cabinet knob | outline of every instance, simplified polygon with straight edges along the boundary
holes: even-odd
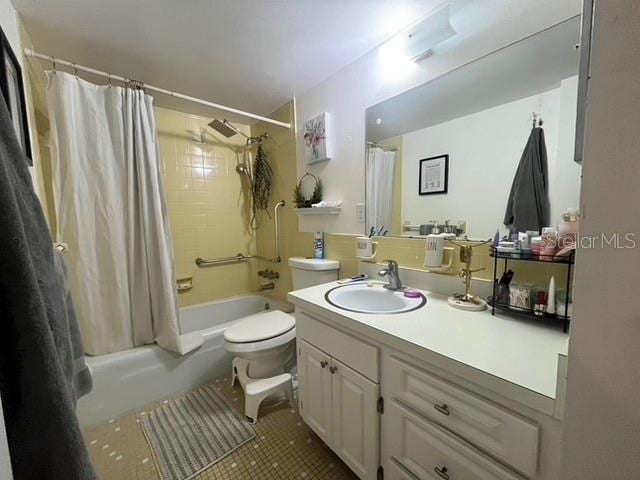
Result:
[[[328,364],[328,362],[323,360],[320,363],[321,366],[324,370]]]
[[[334,374],[337,372],[338,368],[335,366],[331,366],[330,368],[330,372],[333,374]]]
[[[434,469],[435,473],[442,478],[446,480],[450,480],[450,475],[448,474],[448,470],[446,466],[438,467],[437,465]]]
[[[449,416],[450,415],[450,411],[448,405],[443,403],[441,404],[434,404],[434,408],[440,413],[444,415]]]

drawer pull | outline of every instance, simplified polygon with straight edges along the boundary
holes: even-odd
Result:
[[[331,374],[335,374],[336,373],[338,369],[337,366],[331,366],[330,369]]]
[[[328,364],[328,362],[323,360],[320,362],[321,368],[325,369]]]
[[[440,413],[444,415],[449,416],[450,415],[450,411],[448,405],[443,403],[444,404],[434,404],[434,408]]]
[[[442,478],[446,480],[450,480],[450,475],[448,474],[448,470],[446,466],[441,467],[436,466],[434,469],[435,473]]]

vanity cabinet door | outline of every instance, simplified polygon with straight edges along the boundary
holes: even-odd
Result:
[[[333,358],[331,367],[333,395],[333,449],[348,466],[362,479],[375,479],[379,463],[379,415],[377,411],[377,403],[379,396],[379,386],[340,362]]]
[[[331,358],[321,351],[304,341],[299,340],[299,350],[298,369],[300,400],[300,412],[303,419],[326,444],[331,446],[332,430],[332,376],[330,372]]]

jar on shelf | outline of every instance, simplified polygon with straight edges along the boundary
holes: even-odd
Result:
[[[544,227],[542,230],[542,237],[540,249],[540,259],[546,261],[553,261],[553,258],[557,250],[558,238],[557,230],[552,227]]]

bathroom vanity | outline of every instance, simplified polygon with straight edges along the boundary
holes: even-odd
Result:
[[[420,299],[366,284],[338,289],[335,282],[291,292],[288,299],[296,305],[297,345],[301,416],[361,479],[428,480],[558,480],[568,335],[534,318],[525,320],[478,311],[458,310],[448,305],[447,296],[461,289],[451,262],[444,262],[445,236],[451,255],[458,248],[467,288],[484,301],[491,293],[492,280],[471,276],[471,252],[459,240],[479,245],[506,232],[538,232],[561,221],[561,212],[579,203],[581,169],[573,160],[578,83],[580,18],[574,17],[366,109],[365,196],[365,232],[424,242],[424,256],[396,249],[407,268],[402,274],[411,286],[424,288],[425,305],[416,306]],[[391,290],[401,288],[397,263],[388,260],[382,271],[374,255],[360,255],[359,273],[385,277]],[[530,271],[514,267],[517,281],[543,288],[554,283],[544,275],[532,279]],[[533,172],[549,178],[535,195],[521,185],[535,184]],[[517,192],[521,211],[514,215],[509,203],[510,192]],[[483,307],[482,302],[454,301],[458,307]],[[526,146],[530,141],[541,147],[534,156]],[[518,177],[519,170],[532,176]],[[530,163],[538,169],[521,167]]]
[[[333,282],[289,293],[289,300],[296,305],[299,405],[302,418],[333,451],[362,479],[424,480],[557,479],[559,474],[560,442],[566,358],[568,337],[560,331],[505,317],[492,317],[489,312],[464,312],[448,307],[446,296],[422,291],[427,300],[423,307],[403,313],[369,314],[347,311],[328,302],[324,296],[338,284]]]

